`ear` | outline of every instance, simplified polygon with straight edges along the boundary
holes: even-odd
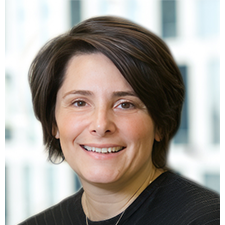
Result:
[[[60,137],[60,135],[58,129],[57,130],[55,137],[57,139],[61,138]]]
[[[158,142],[160,142],[162,138],[159,130],[157,129],[156,128],[154,139]]]
[[[154,139],[158,142],[162,141],[161,140],[160,136],[156,133]]]
[[[60,137],[60,135],[58,129],[56,125],[53,125],[52,130],[52,135],[55,136],[56,139],[59,139]]]

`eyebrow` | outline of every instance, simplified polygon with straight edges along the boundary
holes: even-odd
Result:
[[[75,90],[68,92],[62,97],[64,98],[69,95],[77,95],[75,94],[80,95],[89,96],[93,95],[93,92],[86,90]],[[134,91],[115,91],[114,93],[113,91],[113,96],[116,97],[132,96],[138,97],[137,96]]]
[[[129,96],[133,96],[137,97],[137,96],[134,91],[119,91],[117,92],[113,92],[113,96],[118,97]]]
[[[68,92],[62,97],[64,98],[69,95],[77,95],[75,94],[80,95],[89,96],[94,94],[90,91],[84,90],[74,90],[69,92]]]

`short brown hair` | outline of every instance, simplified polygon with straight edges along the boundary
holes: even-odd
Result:
[[[55,118],[55,113],[56,95],[63,82],[66,69],[68,62],[74,55],[82,53],[88,54],[96,52],[101,52],[113,62],[141,100],[146,106],[150,115],[162,137],[160,142],[155,141],[153,145],[152,156],[153,164],[158,168],[165,168],[168,149],[170,141],[175,134],[179,127],[184,96],[184,86],[180,72],[166,44],[157,36],[148,30],[132,22],[122,18],[107,16],[102,16],[88,19],[73,27],[70,31],[51,40],[41,49],[33,61],[29,71],[29,78],[35,115],[42,124],[44,141],[49,153],[49,159],[53,161],[52,158],[63,157],[59,141],[54,137],[53,132],[54,127],[57,126]]]

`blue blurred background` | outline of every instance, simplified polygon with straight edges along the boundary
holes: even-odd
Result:
[[[115,15],[127,18],[151,30],[163,39],[169,46],[182,73],[186,87],[186,97],[182,117],[181,127],[172,142],[168,159],[169,165],[179,173],[216,192],[220,192],[220,167],[219,163],[220,135],[220,52],[219,42],[220,34],[220,0],[214,0],[31,0],[6,0],[5,5],[5,43],[5,60],[6,64],[5,73],[5,149],[6,159],[5,163],[6,191],[5,195],[6,211],[6,225],[13,225],[42,210],[58,202],[62,199],[76,191],[80,186],[78,178],[65,162],[57,166],[46,161],[47,157],[42,144],[42,132],[40,124],[34,117],[32,107],[27,75],[30,63],[38,51],[48,40],[66,31],[79,22],[92,16],[105,15]]]

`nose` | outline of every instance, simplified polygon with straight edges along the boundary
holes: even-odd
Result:
[[[95,110],[91,119],[90,130],[91,134],[94,135],[101,137],[112,134],[116,131],[116,127],[115,123],[113,119],[113,116],[111,112],[105,108],[100,108],[102,109],[95,109]]]

